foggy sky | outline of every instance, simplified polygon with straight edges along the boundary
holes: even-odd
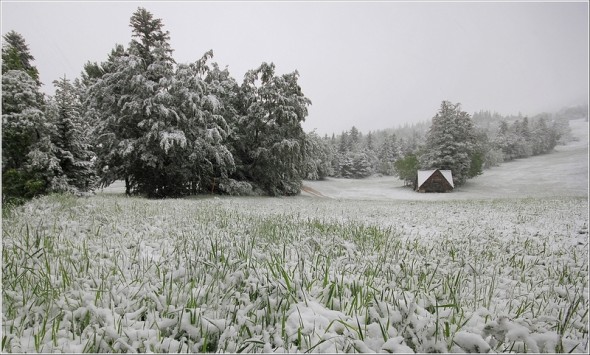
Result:
[[[263,62],[275,62],[278,75],[298,70],[303,93],[313,102],[303,127],[307,132],[316,129],[319,134],[341,133],[354,125],[362,131],[390,128],[406,123],[431,120],[443,100],[458,101],[469,114],[482,109],[508,114],[532,115],[588,101],[588,2],[582,2],[492,2],[218,2],[57,2],[13,3],[2,1],[2,35],[13,29],[23,35],[34,57],[46,94],[54,93],[52,81],[64,76],[72,79],[79,76],[86,61],[104,61],[116,43],[128,46],[131,39],[130,16],[140,5],[162,20],[171,37],[174,59],[180,63],[196,61],[210,48],[214,51],[214,61],[227,68],[240,84],[246,71],[257,67]]]

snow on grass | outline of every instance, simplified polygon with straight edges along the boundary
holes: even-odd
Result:
[[[588,352],[588,204],[586,198],[567,197],[452,201],[344,201],[303,197],[291,198],[201,198],[158,201],[103,194],[81,199],[59,195],[40,198],[6,213],[3,220],[2,283],[2,352],[16,352],[442,352]]]
[[[56,195],[36,199],[20,207],[2,212],[2,352],[11,352],[419,352],[588,352],[588,123],[582,120],[569,122],[578,141],[558,148],[552,154],[511,162],[490,170],[449,194],[417,194],[386,177],[360,180],[331,179],[305,183],[330,199],[303,196],[292,198],[199,198],[158,201],[124,197],[120,182],[87,199]]]

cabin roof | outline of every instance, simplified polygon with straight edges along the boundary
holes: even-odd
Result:
[[[452,171],[450,170],[446,170],[434,169],[432,170],[419,170],[418,173],[418,187],[422,186],[422,185],[435,171],[439,170],[444,177],[454,189],[454,185],[452,175]]]

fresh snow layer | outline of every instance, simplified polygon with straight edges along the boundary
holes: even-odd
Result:
[[[197,198],[174,200],[148,200],[103,194],[88,198],[51,196],[38,199],[12,211],[3,221],[3,335],[5,352],[205,352],[421,352],[588,352],[588,206],[586,198],[555,198],[425,202],[415,201],[354,201],[307,198]]]

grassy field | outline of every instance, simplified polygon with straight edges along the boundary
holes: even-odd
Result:
[[[431,352],[588,352],[588,202],[585,197],[434,201],[354,201],[307,198],[201,198],[158,201],[104,194],[80,199],[59,195],[44,197],[4,213],[2,263],[2,352]]]

